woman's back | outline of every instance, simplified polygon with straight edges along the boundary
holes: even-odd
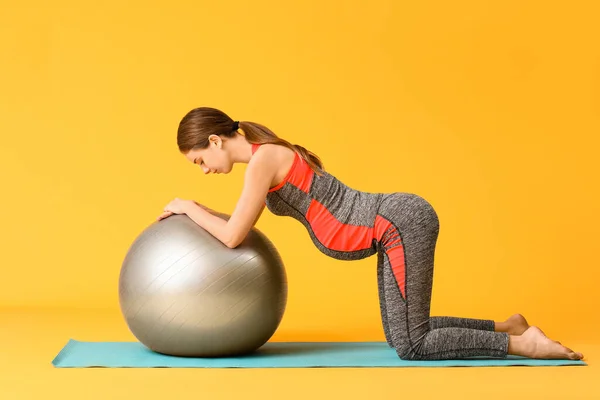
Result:
[[[330,174],[323,171],[320,175],[316,174],[296,152],[289,168],[282,165],[281,173],[277,180],[278,184],[270,189],[267,195],[266,204],[270,211],[279,216],[289,216],[298,220],[306,227],[313,241],[320,251],[334,258],[348,260],[364,258],[374,254],[377,250],[374,235],[375,220],[384,194],[362,192],[349,187]],[[252,148],[255,153],[261,145],[254,144]],[[282,159],[289,163],[289,159],[283,154]]]

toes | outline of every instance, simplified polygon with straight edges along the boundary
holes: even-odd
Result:
[[[567,347],[563,346],[564,348],[565,350],[566,348],[568,358],[574,360],[578,360],[583,359],[583,354],[579,352],[576,352],[571,349]]]

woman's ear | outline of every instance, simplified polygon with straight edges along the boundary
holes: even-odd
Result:
[[[216,145],[219,149],[222,147],[222,141],[221,137],[217,135],[211,134],[208,139],[209,139],[209,143],[212,145]]]

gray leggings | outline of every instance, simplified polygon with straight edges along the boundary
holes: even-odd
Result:
[[[385,196],[377,214],[390,225],[387,234],[378,244],[378,264],[377,269],[379,298],[382,321],[386,339],[390,347],[394,348],[400,358],[411,360],[430,360],[453,359],[477,356],[506,357],[509,337],[507,333],[494,331],[494,321],[451,317],[430,317],[430,306],[433,278],[435,248],[439,230],[439,220],[433,207],[421,197],[410,193],[396,193]]]

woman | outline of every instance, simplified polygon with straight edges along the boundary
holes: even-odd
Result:
[[[223,112],[213,108],[201,107],[190,111],[180,122],[177,139],[180,152],[191,162],[198,165],[206,173],[229,173],[235,163],[247,163],[243,191],[235,209],[228,221],[222,219],[194,201],[176,198],[167,205],[158,220],[174,214],[185,214],[230,248],[238,246],[257,221],[266,205],[274,214],[294,217],[306,227],[314,243],[321,252],[336,259],[355,260],[378,254],[377,271],[381,317],[387,342],[403,360],[436,360],[477,356],[504,357],[508,354],[537,358],[582,359],[582,355],[546,337],[540,329],[529,325],[523,316],[516,314],[502,322],[452,317],[429,317],[435,248],[439,230],[438,216],[432,206],[420,196],[408,193],[366,193],[348,187],[326,172],[318,156],[298,145],[293,145],[277,136],[265,126],[256,123],[234,121]]]

